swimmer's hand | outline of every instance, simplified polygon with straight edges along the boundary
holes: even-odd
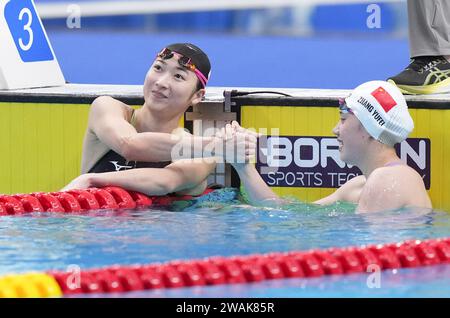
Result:
[[[232,124],[228,124],[217,133],[215,137],[221,138],[224,144],[224,152],[223,157],[226,161],[235,167],[255,162],[257,140],[258,134],[251,130],[243,128],[234,120]]]
[[[62,187],[61,191],[65,191],[77,189],[86,189],[90,187],[92,187],[92,174],[84,174],[79,176],[73,180],[67,185],[63,188]]]

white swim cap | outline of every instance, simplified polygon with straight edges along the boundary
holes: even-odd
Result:
[[[344,100],[346,104],[352,111],[362,124],[368,133],[374,138],[382,143],[392,146],[405,140],[414,128],[414,123],[409,113],[405,98],[396,86],[384,81],[371,81],[363,84],[354,89],[349,97]]]

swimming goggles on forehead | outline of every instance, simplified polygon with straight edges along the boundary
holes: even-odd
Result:
[[[340,112],[344,114],[349,114],[347,113],[353,114],[353,112],[347,105],[344,98],[339,98],[339,108]]]
[[[194,72],[200,81],[204,88],[205,86],[206,88],[207,79],[198,69],[194,63],[192,62],[191,58],[184,56],[181,54],[171,50],[165,47],[162,51],[157,54],[157,57],[162,59],[163,60],[171,59],[175,54],[179,57],[178,60],[179,65],[188,69]]]

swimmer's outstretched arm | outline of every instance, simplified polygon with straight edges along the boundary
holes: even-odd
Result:
[[[205,149],[222,149],[217,145],[223,145],[219,139],[211,137],[187,136],[181,136],[172,134],[164,133],[144,132],[146,133],[135,133],[128,136],[124,136],[119,143],[119,151],[114,150],[121,154],[127,161],[142,161],[146,162],[167,161],[171,161],[175,159],[184,159],[212,157],[213,155],[208,153]],[[220,152],[215,152],[214,156],[222,156]]]
[[[251,204],[260,204],[264,201],[270,200],[272,202],[278,203],[282,203],[282,201],[272,190],[264,181],[259,174],[253,164],[244,164],[240,165],[232,165],[238,174],[241,181],[247,193],[248,197]]]
[[[243,165],[232,165],[239,175],[240,179],[244,186],[249,198],[251,204],[258,204],[262,201],[270,200],[272,202],[279,204],[285,203],[285,201],[277,196],[272,190],[264,181],[259,174],[253,164],[247,164]],[[327,205],[332,204],[338,201],[343,201],[357,203],[361,189],[365,182],[364,176],[360,176],[349,181],[330,195],[329,195],[312,203],[323,205]]]
[[[205,152],[206,147],[221,150],[222,141],[218,138],[214,137],[205,137],[193,136],[187,133],[181,134],[154,132],[137,133],[136,129],[126,120],[126,112],[124,104],[108,96],[103,96],[96,99],[92,104],[89,115],[88,128],[87,134],[85,140],[89,140],[89,134],[94,134],[103,143],[129,161],[143,161],[147,162],[172,161],[172,151],[176,146],[176,149],[190,149],[195,145],[194,151],[183,151],[184,159],[203,157],[208,156],[208,152]],[[221,156],[221,152],[216,152],[214,156]]]
[[[247,192],[251,204],[259,204],[263,201],[269,200],[278,204],[286,202],[277,196],[272,190],[264,181],[259,174],[252,163],[240,164],[229,162],[231,164],[238,174]],[[338,189],[333,193],[328,196],[313,202],[317,204],[324,205],[332,204],[337,201],[343,201],[356,202],[362,187],[365,182],[365,178],[361,176],[351,180]],[[233,122],[231,125],[227,125],[218,135],[218,136],[227,140],[235,138],[238,133],[245,135],[255,136],[258,135],[253,132],[241,127],[237,122]],[[250,138],[246,138],[250,148],[256,148],[256,142]]]
[[[164,195],[172,193],[195,189],[196,193],[189,193],[195,195],[201,194],[206,187],[206,178],[215,169],[215,163],[196,162],[191,160],[184,160],[172,164],[164,168],[148,168],[134,169],[116,172],[98,173],[94,173],[84,174],[78,177],[62,189],[62,191],[95,187],[117,186],[128,190],[141,192],[147,195]]]
[[[239,155],[239,149],[245,149],[245,155],[238,158],[234,158],[234,156],[230,156],[230,158],[237,159],[236,162],[232,161],[228,161],[238,174],[243,185],[246,191],[251,204],[259,204],[269,200],[273,203],[281,203],[283,202],[264,181],[259,174],[251,161],[255,157],[257,138],[259,135],[254,132],[241,127],[235,120],[232,124],[228,124],[220,131],[215,135],[227,143],[245,145],[237,148],[237,152]],[[227,155],[224,159],[228,159]]]

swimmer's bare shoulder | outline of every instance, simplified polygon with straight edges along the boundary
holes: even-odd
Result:
[[[359,200],[361,193],[361,192],[364,187],[366,183],[366,178],[364,175],[360,175],[353,178],[348,181],[337,190],[337,192],[339,195],[339,200],[353,203],[357,203]]]
[[[90,129],[91,128],[96,127],[99,122],[107,120],[118,120],[128,119],[131,114],[132,108],[126,104],[120,101],[109,96],[101,96],[96,98],[91,105],[89,115],[89,121],[88,125]]]
[[[109,96],[100,96],[93,101],[90,108],[87,133],[92,135],[91,138],[103,140],[102,136],[106,136],[110,132],[120,133],[121,129],[129,130],[130,126],[128,123],[132,113],[132,108],[126,104]]]
[[[362,190],[366,182],[366,179],[364,175],[360,175],[353,178],[348,181],[334,192],[330,195],[326,197],[315,202],[322,205],[331,204],[338,201],[343,201],[353,203],[358,203],[360,196]]]
[[[100,96],[93,101],[90,108],[88,121],[88,125],[84,139],[81,169],[81,173],[86,173],[100,158],[112,148],[110,143],[118,143],[111,137],[114,135],[120,133],[119,129],[125,130],[134,129],[127,122],[131,116],[131,107],[120,101],[108,96]]]
[[[422,177],[413,169],[406,165],[398,165],[400,166],[382,167],[373,171],[367,181],[362,191],[357,210],[360,212],[365,212],[380,211],[390,209],[394,209],[409,206],[432,208],[431,202],[425,188]]]

